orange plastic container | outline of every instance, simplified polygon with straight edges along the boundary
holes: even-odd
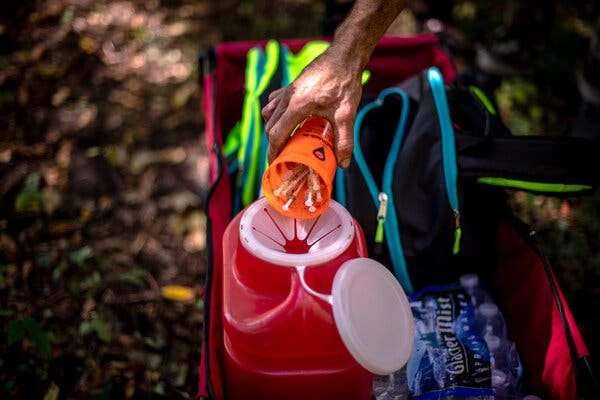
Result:
[[[346,261],[367,255],[362,230],[339,204],[331,205],[326,214],[311,220],[290,219],[278,213],[262,198],[248,207],[232,220],[224,233],[223,320],[224,329],[226,398],[231,400],[244,399],[284,399],[288,400],[351,399],[369,400],[372,392],[372,374],[358,363],[345,346],[336,328],[331,305],[306,291],[304,285],[322,293],[331,293],[335,272]],[[302,279],[294,265],[306,266]]]
[[[334,151],[334,131],[329,121],[321,117],[310,116],[299,125],[279,155],[266,170],[263,176],[262,185],[263,193],[270,204],[279,212],[291,218],[306,219],[316,217],[325,211],[329,205],[337,163]]]

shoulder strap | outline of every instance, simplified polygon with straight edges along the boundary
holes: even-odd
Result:
[[[407,94],[399,88],[393,87],[382,90],[376,99],[364,105],[357,114],[354,129],[354,144],[353,159],[348,171],[338,168],[336,175],[336,199],[353,214],[370,239],[367,245],[372,256],[378,256],[385,242],[389,257],[385,262],[390,264],[393,273],[407,292],[412,292],[412,284],[410,280],[402,247],[392,188],[394,169],[408,124],[409,108],[409,100]],[[350,200],[346,195],[346,182],[350,183],[352,190]],[[373,122],[380,123],[378,127],[370,126]],[[363,185],[362,193],[357,193],[357,189]],[[368,197],[368,202],[362,201],[364,196]],[[374,163],[374,156],[381,162]],[[389,136],[385,141],[383,136]],[[371,122],[362,124],[366,120]]]
[[[458,166],[461,177],[474,179],[484,184],[553,195],[576,195],[592,191],[600,185],[600,175],[597,158],[600,153],[600,141],[562,136],[513,136],[480,93],[460,89],[448,88],[448,95],[455,132]]]
[[[587,139],[564,137],[517,136],[509,137],[478,137],[466,134],[457,134],[458,162],[462,177],[475,178],[478,182],[503,187],[555,195],[571,195],[589,192],[598,187],[600,180],[597,158],[600,150],[600,142],[593,142]]]

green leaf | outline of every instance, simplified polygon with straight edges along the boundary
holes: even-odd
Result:
[[[94,253],[92,247],[87,245],[83,247],[70,253],[69,257],[72,263],[80,267],[84,266],[86,261],[93,257]]]
[[[67,270],[69,264],[65,261],[67,260],[62,260],[53,271],[52,274],[52,280],[56,282],[57,281],[61,278],[63,273]]]
[[[6,264],[0,263],[0,287],[4,286],[4,281],[5,283],[4,277],[4,273],[8,267],[8,265]]]
[[[93,315],[90,320],[82,322],[79,329],[80,335],[84,336],[95,332],[99,339],[106,343],[110,342],[112,339],[112,334],[105,320],[101,317],[97,315]]]
[[[14,311],[9,309],[3,309],[1,310],[0,311],[0,317],[6,317],[14,315]]]
[[[153,393],[154,393],[158,395],[165,395],[165,386],[164,382],[160,381],[156,383],[152,389]]]
[[[40,184],[40,174],[36,172],[28,174],[25,180],[24,187],[20,193],[17,196],[15,200],[15,210],[21,212],[40,212],[43,196],[39,188]]]
[[[8,337],[7,341],[9,346],[13,344],[22,339],[25,333],[25,328],[21,320],[10,320],[8,328]]]
[[[80,280],[78,279],[73,278],[68,280],[67,284],[67,288],[69,291],[73,296],[77,296],[81,293],[82,285]]]
[[[86,289],[97,287],[101,282],[102,281],[100,273],[98,271],[94,271],[93,273],[82,281],[81,282],[81,288]]]
[[[48,334],[44,331],[37,321],[31,317],[27,316],[23,318],[23,324],[30,338],[42,354],[48,357],[51,355],[51,345]]]
[[[166,342],[162,339],[161,338],[155,339],[151,337],[145,337],[144,339],[144,343],[148,346],[154,350],[160,350],[164,348],[166,344]]]
[[[46,253],[41,253],[37,255],[37,263],[40,267],[45,268],[47,268],[50,264],[50,255]]]
[[[145,270],[138,268],[128,271],[121,274],[119,277],[120,280],[131,283],[137,286],[146,287],[146,281],[142,278],[146,274]]]
[[[59,20],[60,25],[64,27],[65,26],[71,23],[73,19],[75,11],[75,7],[72,6],[68,6],[63,12],[60,17],[60,22]]]
[[[96,394],[91,397],[91,400],[109,400],[113,398],[113,387],[112,383],[109,383],[109,384],[103,387],[101,391],[101,392]]]
[[[41,177],[39,173],[35,172],[33,172],[28,175],[25,180],[25,187],[27,190],[34,191],[38,191],[39,189],[40,181]]]
[[[51,383],[45,395],[44,396],[43,400],[58,400],[60,391],[60,388],[55,382],[51,382]]]
[[[8,89],[1,89],[0,92],[0,106],[5,104],[6,103],[12,103],[15,97],[13,91],[12,91]],[[0,59],[0,68],[4,68],[1,66],[4,64],[3,59]]]

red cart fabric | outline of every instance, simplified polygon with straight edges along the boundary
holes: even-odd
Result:
[[[548,398],[565,400],[578,398],[574,359],[589,356],[589,352],[579,332],[554,276],[537,253],[516,229],[511,220],[499,226],[497,240],[498,264],[494,270],[494,283],[498,292],[503,294],[498,301],[506,316],[509,330],[523,360],[529,393]],[[224,384],[222,310],[222,292],[223,258],[221,240],[225,230],[232,217],[232,191],[226,163],[221,151],[225,136],[240,119],[243,101],[246,54],[252,47],[265,45],[266,41],[222,43],[210,49],[212,57],[204,57],[202,89],[202,111],[205,117],[205,138],[210,156],[210,174],[211,190],[206,203],[208,264],[205,287],[205,319],[197,398],[223,399],[227,396]],[[456,71],[450,58],[440,49],[437,37],[427,35],[406,38],[384,37],[378,44],[366,69],[371,72],[371,78],[364,88],[364,93],[376,94],[383,89],[401,82],[429,67],[438,67],[447,83],[455,82]],[[280,40],[294,53],[300,50],[309,40]]]

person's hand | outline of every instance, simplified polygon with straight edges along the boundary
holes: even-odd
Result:
[[[269,164],[273,161],[283,148],[295,127],[310,115],[321,116],[328,120],[332,125],[335,137],[335,153],[339,167],[345,168],[349,165],[353,149],[353,129],[356,112],[362,94],[361,77],[361,70],[354,71],[341,57],[337,56],[335,50],[330,48],[306,67],[294,82],[287,86],[272,92],[269,97],[269,102],[262,110],[262,115],[266,122],[265,128],[269,142],[268,158]]]
[[[362,93],[361,75],[378,41],[408,0],[356,0],[349,14],[336,30],[331,46],[304,69],[298,78],[289,85],[270,94],[268,103],[262,110],[262,115],[266,122],[265,128],[269,142],[268,159],[269,163],[273,161],[285,145],[295,127],[310,115],[323,117],[331,123],[335,137],[335,152],[338,165],[344,169],[349,165],[353,149],[353,126]]]

